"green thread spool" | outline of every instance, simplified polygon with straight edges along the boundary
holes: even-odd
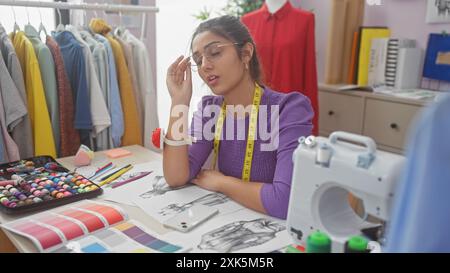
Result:
[[[365,238],[361,236],[353,236],[346,242],[345,247],[345,252],[348,253],[366,253],[367,251],[368,240]]]
[[[322,232],[315,232],[311,234],[310,234],[307,239],[307,243],[306,252],[309,253],[330,253],[331,251],[331,241],[330,237],[326,234]]]

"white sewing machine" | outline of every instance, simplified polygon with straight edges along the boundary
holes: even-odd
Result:
[[[311,232],[320,231],[327,233],[332,240],[332,252],[343,252],[345,243],[352,235],[362,235],[361,230],[375,225],[362,218],[351,208],[349,201],[349,192],[361,199],[363,203],[366,216],[371,215],[385,222],[389,220],[390,210],[395,188],[404,162],[404,156],[376,150],[376,144],[371,138],[344,132],[333,132],[329,138],[317,137],[300,138],[298,147],[293,154],[294,167],[287,222],[287,229],[297,244],[306,245],[306,240]],[[354,143],[365,145],[363,147]]]

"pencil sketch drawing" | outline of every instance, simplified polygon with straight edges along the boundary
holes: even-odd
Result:
[[[160,210],[159,214],[163,216],[166,216],[171,214],[175,214],[183,211],[191,207],[195,204],[200,204],[208,206],[213,206],[225,203],[229,201],[229,198],[222,194],[218,193],[210,193],[192,201],[188,203],[182,204],[170,204]]]
[[[278,232],[285,230],[286,226],[275,221],[263,218],[259,218],[251,221],[236,221],[211,231],[203,235],[200,243],[197,247],[203,250],[211,250],[221,252],[232,252],[251,247],[261,245],[275,238]]]
[[[171,188],[166,182],[163,176],[157,175],[159,176],[155,176],[152,182],[152,189],[141,194],[138,196],[144,199],[148,199],[157,196],[164,195],[166,192],[178,189],[179,188]]]

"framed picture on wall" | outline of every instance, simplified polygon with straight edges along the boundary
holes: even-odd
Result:
[[[429,23],[449,23],[450,21],[450,0],[427,0],[427,11],[426,22]]]

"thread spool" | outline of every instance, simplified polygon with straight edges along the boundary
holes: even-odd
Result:
[[[12,185],[13,186],[17,185],[17,181],[15,180],[3,180],[5,181],[0,181],[0,186],[4,187],[8,185]]]
[[[368,247],[367,249],[368,244],[368,240],[365,238],[361,236],[353,236],[345,243],[344,252],[347,253],[367,253]]]
[[[309,235],[307,239],[307,243],[306,252],[309,253],[330,253],[331,251],[331,241],[330,237],[326,234],[322,232],[317,231]]]
[[[317,151],[316,161],[323,166],[328,166],[329,164],[332,153],[332,149],[325,144],[322,144]]]

